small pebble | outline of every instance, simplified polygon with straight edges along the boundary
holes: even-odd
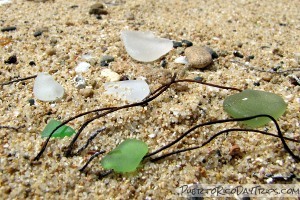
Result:
[[[263,80],[267,82],[271,82],[269,81],[273,78],[272,77],[271,75],[266,75],[262,77],[262,81]]]
[[[29,64],[31,66],[36,66],[36,63],[34,61],[30,61]]]
[[[79,92],[81,95],[87,98],[90,97],[92,97],[94,93],[92,89],[88,88],[84,88],[86,89],[81,89]]]
[[[10,56],[7,60],[4,61],[5,64],[16,64],[17,63],[17,59],[16,55],[14,55]]]
[[[7,26],[9,27],[5,27],[1,29],[1,32],[5,32],[12,31],[16,30],[16,27],[14,26]]]
[[[231,148],[229,154],[229,155],[233,156],[241,154],[241,150],[239,146],[236,144],[234,144]]]
[[[106,56],[101,57],[100,61],[100,65],[103,66],[108,66],[109,64],[109,63],[114,61],[114,57],[108,55],[104,55]]]
[[[282,50],[278,48],[274,48],[272,51],[273,54],[278,56],[283,57],[283,51]]]
[[[33,34],[35,38],[36,37],[37,37],[42,35],[43,31],[37,31]]]
[[[12,39],[7,37],[1,37],[0,40],[0,45],[3,46],[4,46],[11,43],[12,41]]]
[[[47,54],[47,55],[51,56],[56,55],[56,50],[55,49],[51,49],[46,52]]]
[[[236,57],[243,58],[244,56],[238,51],[233,51],[233,55]]]
[[[193,43],[191,41],[185,40],[183,40],[181,41],[184,46],[189,47],[193,46]]]
[[[164,68],[166,67],[167,63],[167,61],[165,60],[163,60],[160,62],[160,66]]]
[[[86,87],[86,83],[84,77],[80,75],[76,75],[74,79],[75,85],[76,88],[81,89],[85,88]]]
[[[119,81],[121,77],[118,73],[115,72],[110,69],[106,68],[105,67],[102,71],[101,69],[101,76],[103,76],[107,78],[109,82]]]
[[[219,57],[217,53],[211,48],[207,46],[203,47],[211,54],[213,60],[214,59],[215,59]]]
[[[244,59],[248,62],[253,59],[254,59],[254,55],[249,55],[251,56],[248,56]]]
[[[186,56],[190,67],[197,68],[203,68],[211,64],[212,62],[212,57],[211,55],[205,48],[197,46],[192,46],[187,48],[186,47],[185,54]]]
[[[173,41],[173,48],[183,47],[181,46],[183,46],[181,42],[179,42]]]
[[[253,85],[256,86],[260,86],[260,83],[258,82],[254,82]]]
[[[28,101],[31,107],[32,106],[35,104],[35,100],[33,99],[29,99]]]
[[[97,4],[93,4],[90,8],[89,13],[91,15],[107,15],[108,13],[104,8],[103,4],[99,3],[95,3]]]
[[[85,62],[82,62],[78,63],[78,64],[75,68],[75,72],[78,73],[84,73],[88,71],[91,65],[89,63]]]
[[[129,77],[126,75],[122,75],[120,79],[120,81],[124,81],[129,80]]]

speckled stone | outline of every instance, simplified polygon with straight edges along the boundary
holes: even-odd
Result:
[[[189,63],[189,66],[194,68],[198,68],[199,69],[207,67],[208,65],[212,63],[212,57],[210,53],[204,48],[199,46],[193,46],[186,48],[185,53],[185,54]]]

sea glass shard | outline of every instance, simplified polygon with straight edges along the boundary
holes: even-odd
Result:
[[[276,119],[283,115],[287,107],[287,105],[281,97],[275,94],[269,92],[254,90],[249,90],[247,89],[242,92],[229,96],[224,100],[223,104],[223,108],[230,116],[234,118],[238,118],[252,116],[262,114],[266,114],[270,115]],[[241,122],[247,126],[254,128],[262,126],[266,124],[272,120],[265,117],[261,117],[257,118],[243,122]]]
[[[101,160],[101,164],[103,168],[109,170],[109,169],[113,169],[114,171],[119,173],[132,172],[136,170],[143,158],[147,153],[148,152],[148,148],[147,144],[139,140],[135,139],[128,139],[124,141],[121,144],[111,151]]]
[[[52,76],[46,73],[39,73],[36,78],[34,84],[33,90],[34,96],[38,99],[42,101],[54,101],[59,99],[63,97],[64,93],[64,89],[63,88],[58,82],[54,80]]]
[[[170,51],[173,47],[173,43],[171,40],[163,38],[158,38],[151,32],[147,32],[133,31],[125,30],[121,32],[121,38],[124,44],[126,50],[129,55],[133,58],[138,61],[145,62],[151,62],[156,60]]]
[[[137,102],[141,101],[150,94],[150,92],[149,85],[143,80],[128,80],[124,81],[110,82],[104,84],[104,87],[106,91],[105,93],[114,95],[124,100],[126,100],[130,102]]]
[[[61,126],[59,129],[55,131],[51,137],[58,138],[62,138],[66,136],[70,137],[71,136],[75,133],[75,130],[70,127],[66,125]],[[61,124],[61,122],[57,120],[51,119],[48,123],[44,129],[41,134],[42,138],[46,137],[50,137],[49,136],[54,129]]]

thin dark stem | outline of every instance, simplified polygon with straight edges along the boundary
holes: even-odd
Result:
[[[1,86],[8,85],[12,83],[18,82],[30,79],[36,78],[37,76],[38,75],[33,75],[28,77],[22,78],[21,78],[10,81],[2,83],[0,83]]]
[[[5,126],[1,126],[0,124],[0,129],[11,129],[17,131],[21,128],[26,127],[24,125],[19,127]]]
[[[296,161],[300,161],[300,158],[293,153],[285,142],[284,137],[277,122],[272,116],[268,115],[255,115],[257,116],[243,117],[245,118],[228,119],[218,120],[199,124],[193,127],[184,133],[178,138],[172,142],[153,152],[148,154],[144,157],[144,159],[148,157],[152,156],[172,146],[181,140],[197,128],[209,125],[222,123],[229,122],[233,122],[244,121],[260,117],[267,117],[271,119],[274,123],[276,127],[278,133],[278,137],[279,137],[282,143],[284,148]],[[211,140],[215,137],[219,136],[217,135],[216,135],[212,137]],[[255,130],[254,130],[254,132],[260,132]],[[245,130],[250,130],[248,129],[242,129]]]
[[[105,171],[99,174],[98,178],[101,179],[107,176],[112,173],[113,173],[113,170],[107,170],[109,171]]]
[[[85,169],[89,164],[92,160],[101,154],[105,153],[105,151],[101,151],[97,152],[91,156],[84,166],[78,171],[83,172]]]
[[[106,129],[106,127],[102,127],[102,128],[95,130],[97,131],[92,132],[91,136],[90,136],[85,144],[80,148],[78,150],[75,154],[74,152],[74,155],[79,155],[82,151],[86,149],[90,143],[98,134]]]
[[[155,158],[153,158],[149,159],[153,162],[163,159],[172,155],[182,153],[184,152],[193,150],[204,147],[217,137],[225,133],[240,131],[253,132],[260,133],[266,135],[268,135],[274,137],[281,138],[281,137],[275,134],[269,133],[264,131],[249,129],[244,129],[232,128],[234,129],[229,129],[223,130],[215,134],[201,145],[178,150],[171,152]],[[293,142],[300,143],[300,141],[291,138],[283,137],[285,139]]]
[[[214,87],[222,89],[235,90],[240,92],[244,90],[242,90],[237,88],[232,87],[222,86],[210,83],[208,83],[200,81],[189,79],[184,79],[180,80],[177,80],[173,83],[186,82],[190,82],[197,83],[205,85]]]

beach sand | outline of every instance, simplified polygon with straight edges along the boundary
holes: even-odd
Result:
[[[0,28],[16,27],[16,30],[0,32],[0,83],[34,75],[40,72],[48,72],[65,88],[65,96],[61,101],[53,103],[39,101],[33,97],[33,89],[34,79],[2,86],[1,91],[0,126],[22,127],[17,130],[0,128],[0,199],[175,199],[182,198],[176,192],[176,188],[188,184],[264,184],[268,182],[294,184],[300,184],[295,177],[281,182],[267,177],[278,174],[286,178],[293,174],[300,179],[300,165],[284,149],[279,139],[251,132],[235,132],[220,136],[203,148],[175,155],[156,162],[144,161],[139,169],[133,173],[121,174],[114,173],[99,180],[97,174],[104,169],[100,165],[101,156],[94,160],[82,174],[79,170],[89,158],[92,152],[103,150],[110,151],[126,138],[137,138],[148,144],[150,153],[171,142],[194,125],[212,120],[230,118],[223,110],[222,105],[225,97],[238,92],[229,90],[218,89],[194,83],[183,83],[173,86],[146,106],[123,109],[96,120],[87,126],[76,143],[76,149],[85,143],[92,131],[105,125],[107,129],[93,140],[91,145],[80,155],[68,158],[62,153],[73,138],[52,139],[39,161],[32,161],[44,144],[45,138],[41,138],[40,133],[51,118],[63,121],[77,114],[98,108],[124,105],[124,102],[105,94],[103,84],[109,80],[100,75],[103,68],[100,64],[100,59],[105,55],[114,56],[114,61],[107,66],[119,75],[133,79],[145,78],[152,91],[169,81],[172,74],[177,73],[179,78],[193,79],[199,75],[206,82],[243,89],[263,90],[280,95],[288,105],[286,112],[278,121],[285,136],[299,140],[300,86],[289,76],[297,76],[298,71],[285,71],[295,69],[299,71],[300,49],[300,0],[223,1],[179,0],[107,0],[102,2],[107,13],[97,16],[89,13],[91,6],[99,1],[69,0],[37,1],[13,0],[12,3],[0,5]],[[167,65],[163,68],[160,60],[149,63],[137,62],[128,55],[120,38],[120,30],[128,30],[151,31],[158,36],[176,41],[187,40],[198,46],[208,46],[218,53],[219,58],[215,59],[212,65],[204,69],[188,69],[183,65],[173,62],[185,48],[174,49],[164,56]],[[166,152],[203,143],[216,132],[226,129],[241,126],[236,123],[225,123],[199,128],[178,144],[165,151]],[[76,75],[75,68],[85,53],[95,57],[88,62],[92,65],[82,76],[86,79],[86,90],[80,90],[75,87],[74,79]],[[93,115],[86,115],[67,124],[77,130]],[[299,155],[299,143],[287,142],[291,149]],[[270,123],[260,129],[276,133],[274,125]],[[240,149],[239,154],[233,157],[230,152],[236,144]],[[16,63],[5,63],[13,54],[18,58]],[[235,50],[243,55],[243,59],[234,55]],[[287,72],[281,73],[269,73],[274,70]],[[34,98],[34,106],[28,102]]]

